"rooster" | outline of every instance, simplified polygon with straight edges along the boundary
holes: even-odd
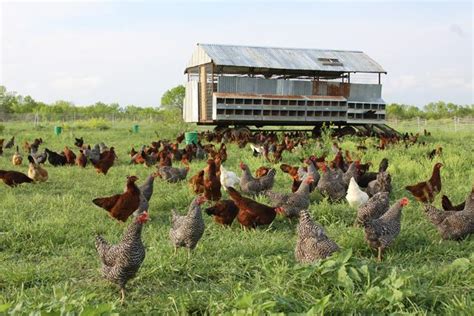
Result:
[[[93,203],[102,208],[106,210],[110,216],[120,221],[125,222],[132,213],[139,208],[140,200],[140,190],[135,183],[138,179],[136,176],[128,176],[127,179],[126,190],[124,193],[102,198],[97,198],[93,200]]]
[[[141,239],[141,235],[143,224],[147,222],[149,214],[145,211],[134,220],[133,224],[129,225],[120,243],[113,245],[108,244],[106,240],[101,236],[97,234],[95,245],[102,264],[102,273],[103,277],[110,281],[119,285],[121,294],[121,301],[124,302],[125,296],[125,287],[127,282],[135,276],[139,269],[145,258],[146,251]]]
[[[434,200],[436,195],[440,192],[442,187],[441,182],[440,173],[440,169],[443,165],[440,163],[436,163],[434,166],[431,178],[427,181],[421,182],[417,184],[404,187],[406,190],[410,191],[415,198],[417,200],[424,203],[432,203]]]

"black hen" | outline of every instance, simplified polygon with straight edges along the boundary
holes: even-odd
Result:
[[[48,157],[47,157],[50,164],[54,166],[62,166],[66,164],[67,162],[67,160],[65,156],[57,153],[53,151],[51,151],[47,148],[45,148],[45,152],[47,153]]]

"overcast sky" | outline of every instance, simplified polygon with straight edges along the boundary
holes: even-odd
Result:
[[[1,1],[1,54],[0,85],[42,101],[69,100],[78,105],[92,104],[98,101],[147,106],[158,106],[164,90],[184,82],[183,70],[198,42],[247,45],[362,50],[384,67],[389,74],[383,78],[383,96],[385,101],[420,105],[433,101],[442,100],[463,104],[473,104],[473,9],[471,1],[424,2],[316,2],[276,1],[210,2],[186,1],[153,3],[149,2],[84,2],[6,3]]]

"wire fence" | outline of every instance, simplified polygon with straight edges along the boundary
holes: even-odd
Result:
[[[408,129],[421,131],[424,129],[437,130],[460,131],[465,131],[474,130],[474,117],[454,117],[454,118],[430,120],[419,118],[408,120],[389,120],[388,125],[398,130]]]
[[[45,123],[57,122],[70,123],[77,121],[97,120],[98,119],[106,121],[112,124],[116,122],[126,121],[149,122],[155,122],[163,120],[163,116],[158,114],[130,114],[126,113],[110,114],[85,115],[81,114],[48,114],[28,113],[22,114],[0,113],[0,122],[21,122],[25,123],[30,122],[36,126]]]

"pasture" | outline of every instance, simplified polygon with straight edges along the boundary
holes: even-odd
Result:
[[[153,169],[139,165],[129,165],[128,151],[156,139],[155,130],[161,138],[174,139],[178,133],[196,127],[171,124],[140,123],[140,132],[135,134],[129,131],[133,123],[117,123],[107,130],[99,130],[86,126],[79,128],[71,124],[60,136],[53,135],[53,123],[37,127],[24,123],[5,123],[0,138],[8,139],[15,134],[18,145],[42,136],[44,142],[39,149],[47,148],[60,152],[66,145],[75,151],[74,137],[83,136],[86,143],[94,144],[102,141],[116,148],[119,159],[106,176],[96,173],[91,165],[84,169],[73,166],[55,168],[45,163],[50,178],[46,183],[26,184],[12,189],[0,182],[0,313],[82,314],[87,315],[117,312],[121,314],[248,314],[282,313],[335,314],[357,313],[366,314],[397,313],[469,315],[474,309],[474,236],[461,242],[441,240],[435,228],[427,220],[419,203],[405,190],[404,186],[428,179],[435,161],[445,164],[441,171],[443,187],[434,204],[439,207],[441,194],[446,194],[456,203],[464,201],[474,182],[474,131],[470,129],[455,131],[439,128],[436,121],[425,126],[433,133],[431,137],[421,137],[427,146],[395,145],[381,152],[371,146],[361,162],[371,161],[377,167],[382,158],[388,158],[393,187],[391,202],[404,196],[409,197],[410,203],[403,211],[401,233],[389,249],[381,263],[376,263],[375,252],[367,247],[362,229],[353,226],[356,210],[350,208],[346,202],[332,204],[325,200],[315,200],[309,211],[343,250],[337,254],[313,265],[298,265],[294,258],[296,220],[292,223],[278,216],[270,226],[244,232],[235,221],[229,230],[219,226],[204,214],[206,229],[201,240],[189,260],[184,249],[175,256],[168,235],[172,207],[183,213],[194,196],[185,182],[170,185],[157,178],[149,210],[151,221],[144,227],[142,238],[147,249],[146,258],[136,278],[127,283],[127,299],[124,305],[120,305],[118,288],[101,277],[99,260],[94,245],[94,236],[99,231],[112,243],[119,241],[126,226],[110,219],[105,212],[91,202],[94,197],[111,195],[122,191],[127,175],[138,175],[140,184]],[[249,148],[240,149],[232,143],[228,148],[229,159],[224,165],[239,174],[238,163],[243,160],[254,170],[265,163],[262,158],[253,157]],[[312,143],[301,150],[284,154],[282,162],[298,166],[300,157],[323,153]],[[0,158],[0,169],[27,171],[26,153],[22,166],[11,166],[12,150],[6,150]],[[291,180],[277,166],[275,191],[289,191]],[[345,137],[341,147],[355,152],[358,141],[355,137]],[[427,153],[438,145],[443,146],[443,156],[428,161]],[[189,178],[205,166],[205,161],[192,161]],[[266,198],[260,196],[259,201],[269,203]],[[325,146],[330,150],[330,143],[326,138]]]

